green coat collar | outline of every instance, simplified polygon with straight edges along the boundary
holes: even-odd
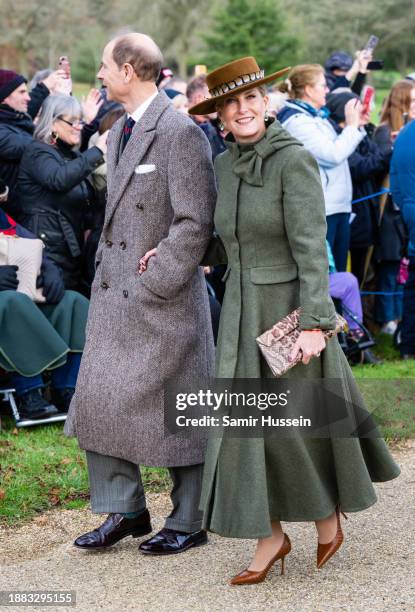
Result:
[[[263,186],[263,182],[262,169],[263,161],[276,152],[288,146],[299,145],[298,141],[293,138],[283,129],[278,121],[273,120],[271,124],[267,127],[265,134],[259,141],[247,144],[241,144],[236,142],[232,134],[228,135],[225,140],[225,144],[230,152],[232,160],[232,171],[240,178],[251,185],[258,186]]]

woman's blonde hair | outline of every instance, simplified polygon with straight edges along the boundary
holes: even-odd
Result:
[[[324,68],[319,64],[302,64],[294,67],[290,72],[285,80],[277,88],[283,93],[287,93],[292,99],[304,97],[305,86],[314,86],[321,75],[324,74]]]
[[[401,80],[394,84],[390,92],[383,105],[380,119],[380,123],[388,125],[391,131],[399,131],[404,124],[404,119],[403,114],[409,112],[411,101],[411,92],[415,87],[415,83],[408,80]]]

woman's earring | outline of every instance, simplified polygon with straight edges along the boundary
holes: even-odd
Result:
[[[218,126],[219,130],[223,132],[225,128],[225,127],[222,121],[219,118],[218,122]]]
[[[56,132],[52,131],[50,135],[51,144],[56,144],[58,138],[58,134]]]
[[[268,109],[266,109],[265,112],[264,116],[264,120],[266,123],[269,119],[269,116]]]

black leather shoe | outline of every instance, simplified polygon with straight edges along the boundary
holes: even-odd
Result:
[[[173,529],[164,528],[150,539],[143,542],[139,545],[139,550],[143,553],[147,554],[162,555],[177,554],[185,551],[192,547],[203,545],[208,542],[206,531],[202,530],[190,533],[172,530]]]
[[[149,534],[152,530],[149,512],[146,510],[136,518],[129,519],[118,513],[109,514],[106,520],[100,527],[77,538],[74,543],[76,547],[89,550],[97,550],[111,546],[127,536],[131,536],[134,538]]]

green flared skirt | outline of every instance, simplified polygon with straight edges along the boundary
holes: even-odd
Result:
[[[37,375],[47,369],[53,369],[62,365],[66,362],[66,356],[68,352],[82,352],[85,344],[85,329],[87,318],[89,301],[79,293],[72,291],[66,291],[61,301],[56,305],[48,305],[36,304],[24,294],[13,291],[1,291],[0,296],[0,367],[7,371],[14,371],[28,377]]]

